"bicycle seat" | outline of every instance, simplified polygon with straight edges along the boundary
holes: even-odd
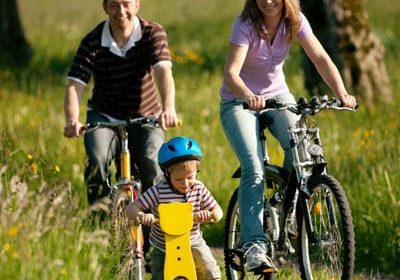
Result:
[[[170,203],[168,204],[160,204],[159,207],[160,225],[165,234],[166,252],[164,267],[164,280],[183,279],[194,280],[196,277],[195,266],[191,250],[190,241],[190,231],[193,225],[192,203]]]

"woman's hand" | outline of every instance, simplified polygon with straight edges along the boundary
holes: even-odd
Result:
[[[265,100],[263,96],[251,95],[250,96],[246,96],[245,101],[248,105],[250,110],[259,111],[265,108]]]
[[[346,94],[340,97],[339,96],[339,101],[340,100],[343,107],[346,107],[354,109],[356,107],[357,103],[356,98],[352,95]]]

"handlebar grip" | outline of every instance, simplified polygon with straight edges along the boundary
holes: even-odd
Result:
[[[332,103],[338,107],[343,107],[343,105],[341,101],[342,100],[336,99],[334,99],[334,103]],[[358,102],[353,109],[354,110],[358,109],[359,105]]]
[[[179,118],[177,121],[177,126],[179,127],[183,125],[183,120]]]
[[[264,100],[264,104],[263,108],[266,109],[278,108],[278,102],[274,99],[266,99]],[[249,105],[245,102],[243,104],[243,109],[249,109]]]

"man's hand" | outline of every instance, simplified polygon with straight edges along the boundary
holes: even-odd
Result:
[[[82,124],[82,123],[75,121],[67,121],[64,127],[64,129],[63,133],[65,137],[69,138],[82,136],[84,133],[84,127]]]
[[[175,110],[166,110],[162,112],[162,113],[159,117],[158,121],[162,129],[165,130],[169,127],[175,127],[180,125],[180,122],[177,117]]]

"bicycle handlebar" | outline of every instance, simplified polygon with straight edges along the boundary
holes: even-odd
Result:
[[[94,122],[86,123],[84,130],[100,128],[114,128],[131,126],[138,125],[148,124],[150,123],[154,125],[158,124],[158,118],[154,117],[139,117],[137,118],[125,120],[121,120],[109,122]],[[177,127],[181,126],[183,122],[182,119],[178,119]]]
[[[132,125],[138,125],[150,123],[154,124],[158,123],[158,121],[156,117],[139,117],[137,118],[125,120],[121,120],[109,122],[94,122],[86,123],[85,127],[86,129],[97,128],[111,128],[126,127]]]
[[[358,108],[358,104],[354,109],[342,106],[340,100],[333,98],[329,99],[327,95],[319,97],[315,96],[314,95],[308,103],[305,97],[301,97],[298,102],[294,104],[292,103],[282,103],[277,101],[273,99],[266,99],[264,109],[260,110],[263,112],[273,110],[288,110],[293,113],[299,115],[307,115],[311,114],[314,115],[320,112],[325,109],[330,109],[341,110],[354,111]],[[249,109],[248,103],[243,103],[243,109]]]

